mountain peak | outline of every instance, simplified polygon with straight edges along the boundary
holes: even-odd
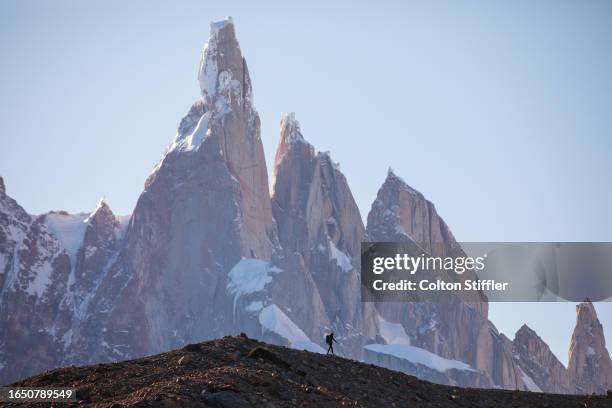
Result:
[[[286,142],[286,143],[303,142],[305,141],[301,132],[300,124],[295,117],[295,112],[290,112],[292,113],[285,114],[281,120],[280,130],[281,136]]]
[[[418,191],[413,188],[401,177],[397,175],[391,167],[389,167],[387,172],[387,176],[383,184],[383,188],[389,188],[407,191],[409,194],[419,196],[424,199],[424,196]]]
[[[536,332],[532,329],[525,323],[519,329],[516,333],[515,335],[515,339],[525,336],[532,336],[539,337]]]
[[[576,312],[577,322],[584,322],[584,324],[592,325],[596,323],[599,323],[597,313],[591,301],[587,298],[585,301],[576,305]]]
[[[211,134],[215,133],[214,129],[220,129],[227,126],[225,119],[228,114],[239,115],[246,113],[251,124],[259,128],[259,119],[253,105],[252,87],[247,65],[243,57],[236,37],[233,19],[229,17],[224,20],[211,23],[208,41],[204,46],[201,56],[198,71],[198,80],[202,97],[195,101],[188,113],[181,121],[175,138],[162,159],[169,153],[175,151],[190,151],[199,150],[200,146]],[[153,174],[160,167],[161,163],[153,169]]]
[[[276,174],[278,170],[278,167],[283,160],[286,154],[295,147],[300,147],[296,151],[304,152],[303,158],[307,158],[310,160],[315,155],[314,147],[305,140],[301,132],[300,124],[295,117],[295,113],[291,112],[282,116],[280,124],[280,138],[275,157],[275,166],[273,176],[273,181],[272,185],[274,186],[276,179]]]
[[[575,384],[579,393],[604,393],[612,387],[612,361],[606,346],[603,328],[597,317],[596,309],[588,298],[576,306],[577,319],[570,345],[568,370],[570,377]]]
[[[210,35],[211,37],[215,35],[222,29],[229,25],[233,25],[233,19],[231,16],[227,16],[224,20],[214,21],[210,23]]]
[[[398,183],[400,184],[408,187],[408,186],[404,179],[397,175],[392,167],[389,167],[387,171],[387,176],[385,180],[385,184],[388,183]]]
[[[5,186],[4,181],[1,175],[0,178],[0,194],[5,194]]]
[[[98,202],[95,208],[92,212],[92,214],[102,210],[106,210],[110,211],[110,207],[107,202],[105,197],[101,197]]]
[[[104,197],[101,197],[98,202],[94,209],[84,221],[85,223],[89,223],[100,215],[107,216],[107,215],[113,218],[115,218],[114,214],[111,209]]]
[[[228,17],[227,19],[211,23],[209,37],[204,47],[200,63],[198,78],[203,99],[210,109],[228,109],[223,104],[215,103],[219,96],[229,96],[228,92],[242,90],[242,96],[250,95],[250,81],[246,72],[246,64],[242,56],[235,32],[234,24],[232,18]]]

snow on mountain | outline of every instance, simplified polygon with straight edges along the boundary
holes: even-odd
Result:
[[[281,272],[283,271],[267,262],[257,259],[247,258],[243,258],[229,271],[228,278],[227,289],[230,294],[234,296],[234,307],[242,295],[262,291],[268,283],[272,281],[272,274]]]
[[[330,255],[331,259],[335,260],[335,261],[338,266],[342,271],[347,272],[351,271],[353,268],[351,257],[339,249],[337,247],[333,242],[334,241],[329,241],[330,247]]]
[[[210,25],[210,30],[208,42],[204,45],[198,76],[201,91],[204,97],[212,99],[217,93],[217,85],[219,82],[219,74],[218,59],[219,55],[218,44],[218,38],[222,29],[233,23],[232,17],[228,17],[227,19],[216,22],[212,22]]]
[[[64,212],[51,212],[45,215],[44,223],[53,235],[59,240],[62,245],[68,252],[73,263],[79,249],[82,245],[89,215],[88,213],[72,214]]]
[[[466,363],[456,360],[446,359],[419,347],[412,346],[405,344],[370,344],[365,346],[365,349],[384,354],[389,354],[394,356],[417,364],[421,364],[440,372],[445,372],[452,369],[471,371],[476,371]]]
[[[528,390],[534,392],[542,392],[542,391],[533,380],[530,376],[527,375],[524,371],[520,370],[522,382],[526,385]]]
[[[60,364],[62,360],[59,343],[63,334],[69,329],[70,319],[69,311],[61,304],[67,291],[67,283],[70,270],[70,261],[67,252],[56,238],[52,235],[39,217],[33,218],[13,199],[7,195],[3,181],[0,193],[0,290],[0,378],[0,384],[6,383],[16,378]]]
[[[275,333],[287,341],[292,348],[301,349],[313,352],[324,353],[325,351],[322,347],[317,344],[312,342],[308,337],[282,310],[275,304],[270,304],[261,310],[259,314],[259,321],[263,329]]]
[[[383,318],[381,316],[377,316],[377,320],[379,325],[379,332],[380,336],[384,339],[387,344],[397,344],[410,345],[410,337],[406,334],[405,330],[401,324],[388,322]]]
[[[433,204],[390,170],[370,210],[366,229],[346,178],[329,153],[320,153],[306,140],[294,113],[282,117],[270,195],[258,113],[254,107],[250,74],[236,37],[234,23],[230,18],[211,24],[209,38],[202,52],[197,78],[201,94],[181,120],[173,140],[146,181],[132,215],[116,216],[104,200],[89,214],[50,213],[33,218],[6,194],[4,181],[0,176],[0,384],[59,365],[95,363],[158,353],[190,343],[241,332],[279,344],[322,353],[323,335],[332,330],[341,342],[339,351],[346,357],[375,363],[440,383],[465,386],[571,392],[603,392],[612,386],[610,363],[600,326],[590,305],[580,306],[570,359],[571,385],[544,343],[530,330],[520,330],[513,342],[498,332],[488,319],[488,304],[483,297],[470,304],[454,298],[446,304],[423,302],[371,304],[360,301],[360,269],[361,241],[397,241],[435,255],[460,256],[463,252]]]

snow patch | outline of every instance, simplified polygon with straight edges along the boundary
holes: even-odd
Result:
[[[216,93],[216,86],[218,74],[218,70],[216,58],[217,50],[217,45],[216,38],[218,31],[212,32],[212,24],[211,27],[211,33],[209,41],[204,47],[200,64],[198,78],[200,85],[201,92],[205,99],[214,97]]]
[[[83,221],[85,224],[89,224],[92,219],[93,219],[95,215],[103,206],[107,205],[104,198],[100,198],[95,208]]]
[[[468,371],[476,371],[466,363],[456,360],[446,359],[424,349],[417,347],[404,344],[370,344],[363,347],[366,349],[378,353],[389,355],[431,368],[442,373],[452,369]]]
[[[117,237],[118,239],[122,239],[124,237],[131,218],[131,215],[119,215],[121,216],[116,216],[116,218],[119,223],[119,229],[117,232]]]
[[[542,392],[542,391],[533,380],[531,377],[526,374],[523,370],[519,368],[519,369],[521,373],[521,378],[523,382],[526,386],[529,391],[536,392]]]
[[[210,112],[205,112],[199,119],[192,132],[186,135],[178,133],[177,134],[173,142],[168,149],[168,153],[175,150],[183,152],[188,151],[198,150],[198,149],[202,142],[210,133],[210,129],[209,125],[210,119]]]
[[[418,332],[422,335],[430,331],[435,329],[437,327],[438,323],[435,319],[431,318],[427,323],[418,328]]]
[[[45,216],[44,223],[52,234],[55,236],[68,253],[73,265],[77,253],[83,242],[85,232],[88,225],[86,221],[90,214],[84,214],[50,213]]]
[[[596,353],[593,347],[590,346],[588,347],[586,352],[587,356],[592,356],[596,354]]]
[[[218,53],[218,35],[221,30],[230,24],[233,24],[232,18],[228,17],[227,19],[217,22],[211,22],[210,29],[209,38],[203,49],[199,70],[198,77],[202,94],[205,99],[212,100],[217,94],[218,89],[217,88],[219,74],[217,61]]]
[[[185,150],[191,150],[199,148],[200,145],[209,131],[209,114],[205,113],[199,120],[195,128],[192,133],[185,138],[186,143]]]
[[[329,241],[330,247],[330,257],[335,260],[337,264],[344,272],[350,272],[353,268],[351,261],[351,257],[344,253],[344,252],[337,248],[335,244],[331,240]]]
[[[278,335],[287,340],[292,348],[314,352],[321,353],[325,352],[323,348],[310,340],[306,334],[274,303],[262,309],[259,315],[259,321],[263,329],[270,331]]]
[[[408,237],[410,237],[410,236],[401,225],[397,224],[396,226],[395,224],[395,229],[394,229],[396,234],[401,235]]]
[[[263,302],[259,301],[253,301],[247,306],[245,310],[251,312],[256,312],[260,311],[263,307]]]
[[[381,316],[377,316],[378,321],[379,325],[379,333],[384,340],[385,340],[387,344],[399,344],[410,345],[410,338],[406,333],[404,328],[401,324],[388,322],[383,318]]]
[[[262,291],[268,283],[272,281],[271,273],[278,273],[283,271],[263,260],[251,258],[242,258],[230,271],[228,275],[228,283],[226,288],[229,293],[234,296],[234,309],[238,300],[244,295]]]
[[[51,276],[53,269],[49,262],[45,262],[39,267],[34,269],[36,274],[33,281],[30,283],[26,289],[26,292],[31,295],[35,295],[39,297],[42,295],[51,281]]]

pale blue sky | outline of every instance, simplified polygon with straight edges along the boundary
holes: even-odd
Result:
[[[224,1],[161,2],[141,1],[4,1],[0,1],[0,142],[0,174],[5,178],[8,192],[33,214],[59,208],[74,212],[91,210],[103,194],[119,215],[131,212],[145,179],[173,137],[179,121],[199,94],[196,75],[201,48],[207,38],[209,22],[232,14],[254,84],[255,101],[262,120],[262,136],[269,166],[274,158],[281,113],[295,111],[306,137],[320,150],[330,150],[347,176],[364,218],[389,167],[432,200],[460,241],[612,241],[612,3],[607,1],[423,2],[393,1],[280,2]],[[509,305],[491,305],[491,318],[508,337],[526,320],[564,361],[575,316],[572,305]],[[597,304],[608,337],[612,338],[612,304]]]

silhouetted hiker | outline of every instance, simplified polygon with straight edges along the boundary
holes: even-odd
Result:
[[[327,355],[328,354],[331,352],[332,355],[335,355],[333,348],[333,343],[335,342],[338,344],[334,337],[334,333],[332,332],[326,336],[325,340],[328,345]]]

